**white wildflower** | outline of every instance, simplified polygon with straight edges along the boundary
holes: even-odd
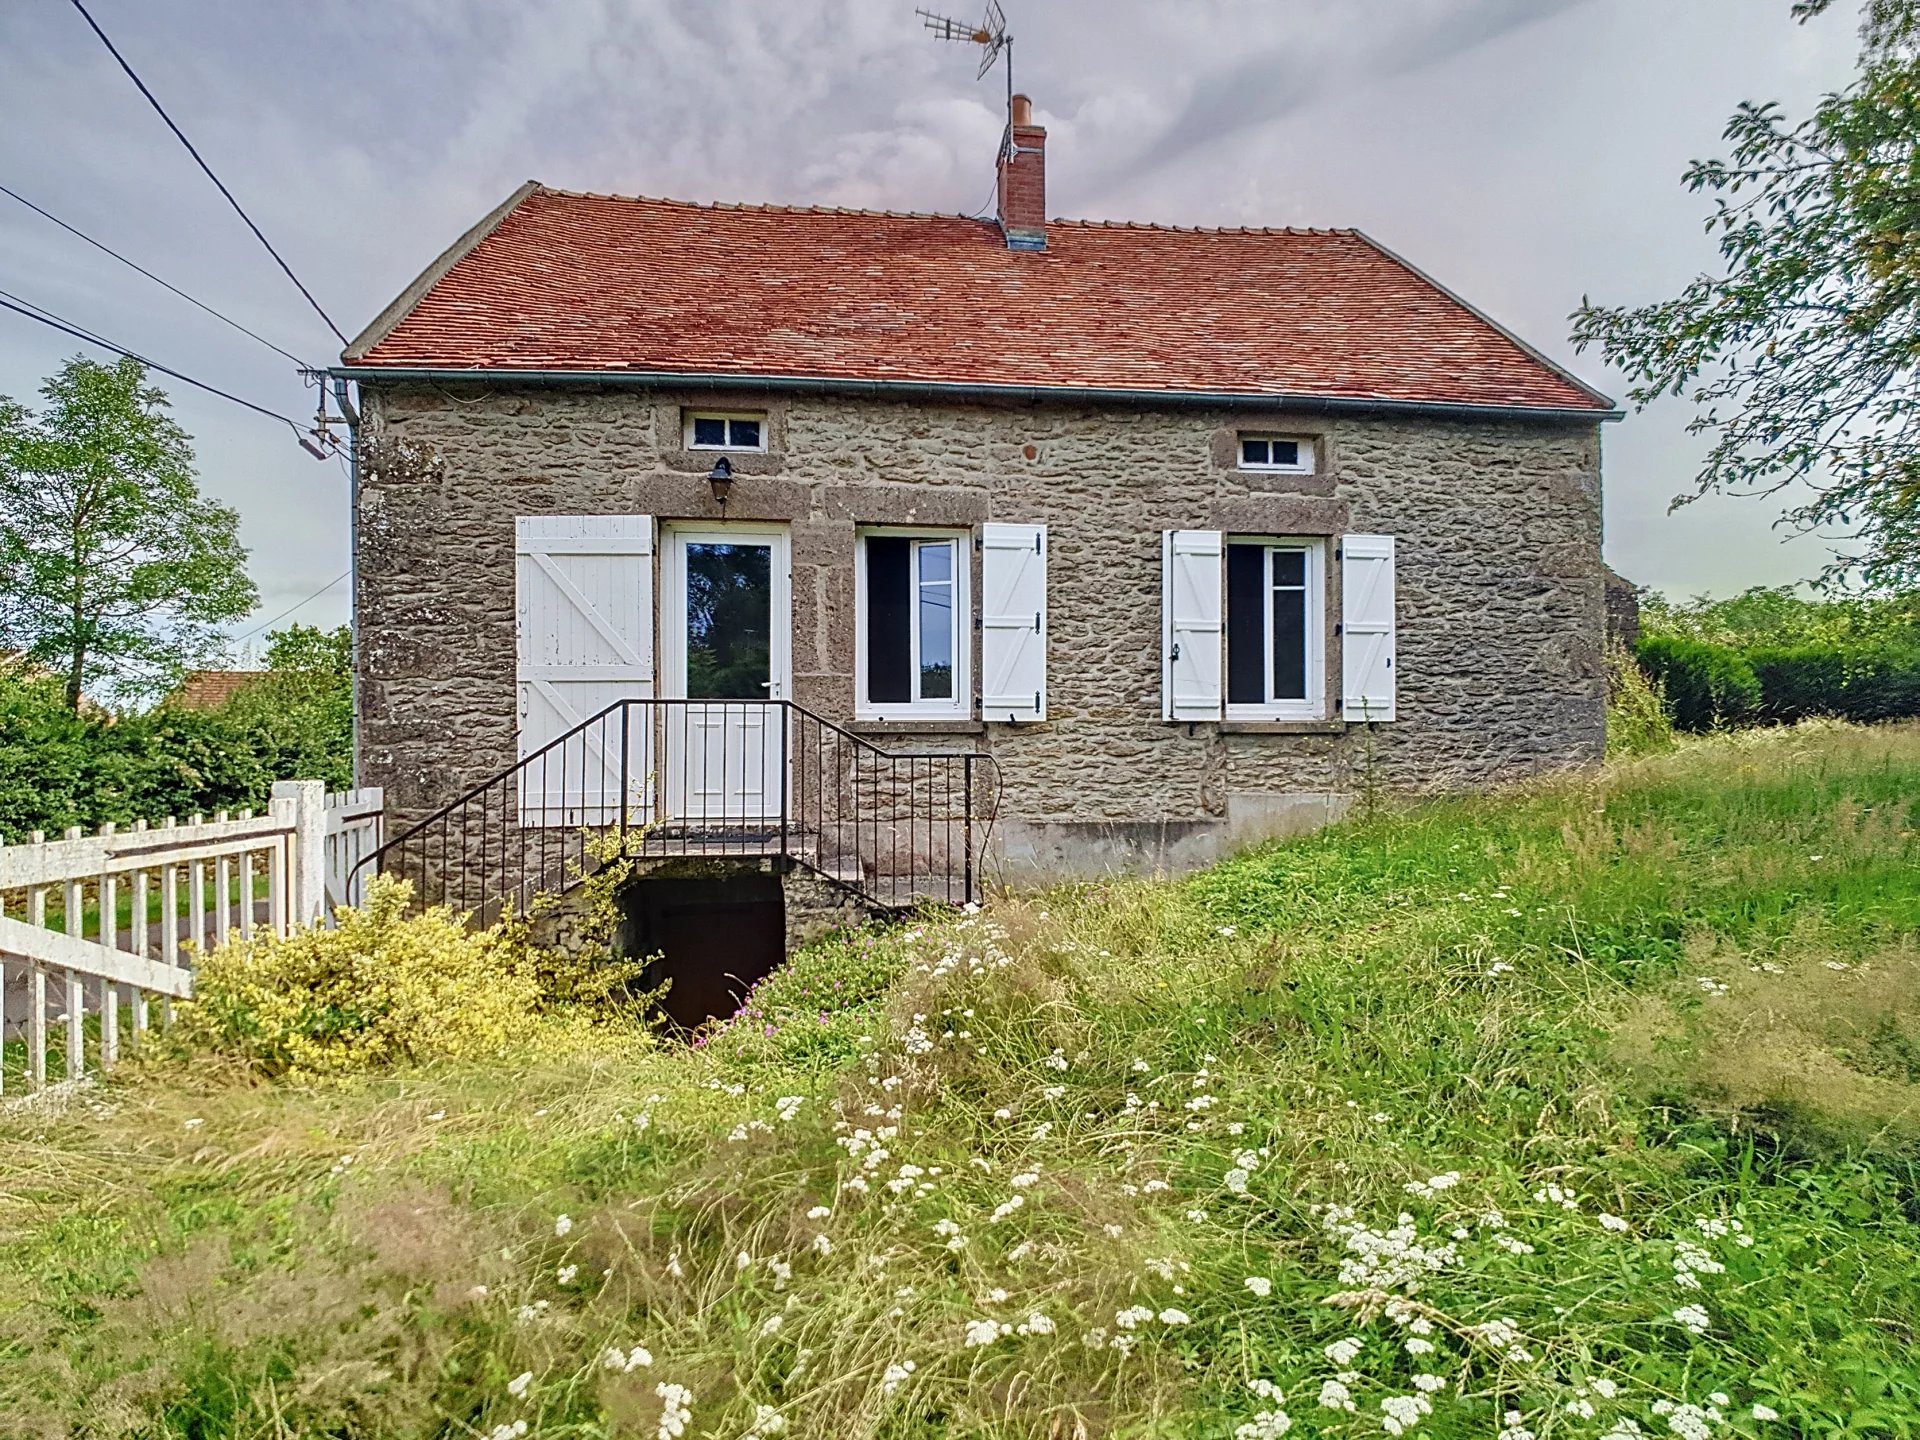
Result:
[[[1751,1409],[1751,1417],[1758,1421],[1771,1421],[1779,1418],[1778,1411],[1763,1403],[1756,1402]]]
[[[691,1420],[692,1391],[688,1387],[670,1382],[662,1382],[655,1387],[655,1392],[662,1402],[662,1413],[658,1423],[657,1434],[658,1440],[676,1440],[684,1434]]]
[[[554,1233],[556,1237],[563,1238],[569,1234],[573,1228],[573,1222],[570,1216],[563,1214],[556,1218],[554,1225]]]
[[[1343,1368],[1351,1364],[1364,1348],[1364,1337],[1349,1336],[1323,1347],[1323,1354],[1336,1365]]]
[[[517,1398],[524,1395],[529,1387],[534,1377],[532,1371],[527,1371],[518,1375],[508,1382],[507,1387],[508,1394]]]
[[[1001,1337],[1003,1330],[1002,1323],[991,1319],[975,1319],[967,1322],[963,1345],[968,1348],[992,1344]]]
[[[653,1355],[645,1347],[636,1345],[629,1351],[623,1351],[617,1347],[610,1347],[603,1356],[602,1363],[607,1370],[623,1373],[630,1373],[637,1369],[650,1367],[653,1363]]]
[[[1250,1175],[1247,1169],[1236,1167],[1228,1170],[1224,1177],[1224,1184],[1231,1193],[1238,1195],[1244,1195],[1248,1193]]]
[[[578,1272],[578,1265],[570,1263],[559,1267],[556,1273],[557,1283],[562,1286],[571,1284]]]
[[[832,1213],[831,1207],[824,1205],[817,1205],[806,1211],[806,1219],[817,1220],[828,1218]]]
[[[1348,1387],[1337,1379],[1330,1379],[1323,1382],[1318,1395],[1318,1405],[1323,1408],[1353,1412],[1356,1408]]]
[[[1705,1334],[1711,1325],[1710,1314],[1701,1306],[1694,1303],[1676,1308],[1672,1313],[1672,1318],[1695,1335]]]
[[[1381,1399],[1380,1406],[1383,1413],[1382,1427],[1388,1434],[1397,1436],[1416,1426],[1423,1415],[1431,1412],[1431,1403],[1423,1393],[1403,1396],[1391,1396]]]
[[[1624,1219],[1606,1212],[1601,1212],[1598,1216],[1598,1223],[1606,1230],[1624,1233],[1630,1229],[1629,1223]]]
[[[883,1394],[891,1395],[907,1381],[917,1367],[915,1361],[909,1360],[890,1363],[883,1374],[881,1383]]]
[[[1244,1286],[1258,1298],[1266,1298],[1271,1294],[1273,1281],[1268,1277],[1262,1276],[1249,1276],[1244,1279]]]

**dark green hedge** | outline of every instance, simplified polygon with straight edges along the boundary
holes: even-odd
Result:
[[[0,837],[10,841],[37,829],[52,835],[74,824],[90,830],[99,825],[264,806],[276,778],[318,778],[337,790],[351,785],[351,703],[344,677],[270,673],[214,712],[161,708],[136,716],[68,711],[56,682],[0,675]]]
[[[1642,668],[1662,686],[1675,727],[1692,732],[1751,723],[1785,723],[1815,716],[1831,716],[1865,723],[1920,715],[1920,647],[1897,643],[1842,644],[1822,641],[1791,646],[1726,646],[1666,633],[1644,635],[1635,651]]]
[[[1793,647],[1753,647],[1745,653],[1761,685],[1763,718],[1784,722],[1820,715],[1830,715],[1864,723],[1920,715],[1920,649],[1892,646],[1856,648],[1811,644]]]
[[[1748,722],[1755,717],[1762,700],[1761,684],[1747,659],[1736,649],[1666,633],[1644,634],[1635,650],[1637,658],[1650,677],[1660,685],[1676,728],[1688,731],[1701,731]]]

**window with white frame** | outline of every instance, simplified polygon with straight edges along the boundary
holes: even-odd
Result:
[[[1241,433],[1238,438],[1240,469],[1292,473],[1312,473],[1314,466],[1313,443],[1310,439],[1263,434]]]
[[[970,646],[969,559],[966,533],[873,529],[860,533],[856,571],[857,710],[865,717],[965,718],[970,712],[968,658]]]
[[[1228,716],[1252,719],[1324,719],[1325,547],[1321,540],[1229,538],[1226,548],[1226,698]]]
[[[766,412],[710,412],[689,410],[684,413],[684,444],[686,449],[764,452],[767,447]]]

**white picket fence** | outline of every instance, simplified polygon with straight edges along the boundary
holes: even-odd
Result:
[[[36,832],[23,844],[0,845],[0,1095],[11,1078],[30,1092],[47,1087],[50,1043],[56,1039],[62,1078],[71,1081],[118,1061],[123,1039],[136,1046],[153,1023],[152,1001],[170,1016],[172,1000],[192,995],[191,958],[235,934],[248,939],[261,927],[283,935],[297,927],[330,922],[333,904],[358,899],[368,871],[348,880],[355,865],[381,843],[382,792],[370,788],[329,796],[320,781],[277,782],[264,816],[248,811],[118,829],[110,824],[91,836],[73,828],[54,841]],[[88,1016],[97,1019],[90,1058]]]

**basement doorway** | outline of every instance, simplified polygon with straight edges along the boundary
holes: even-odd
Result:
[[[620,952],[631,956],[655,956],[641,982],[648,987],[672,981],[661,1005],[671,1025],[690,1030],[711,1019],[735,1014],[752,986],[785,960],[784,896],[779,876],[756,872],[722,876],[642,878],[630,883],[621,896]]]

